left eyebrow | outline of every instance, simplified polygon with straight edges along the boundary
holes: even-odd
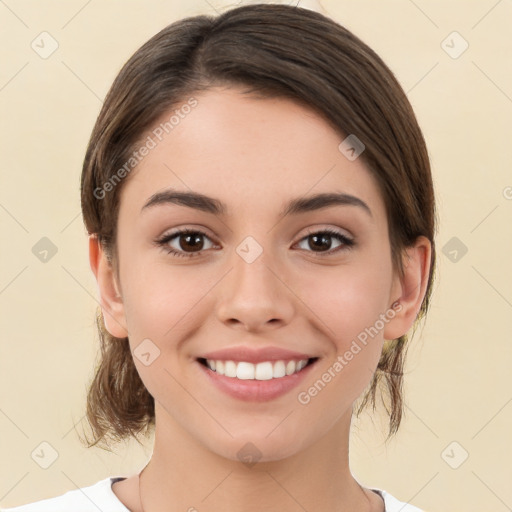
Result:
[[[163,204],[175,204],[184,206],[216,215],[224,215],[227,211],[226,205],[219,200],[199,193],[186,191],[180,191],[172,189],[167,189],[152,195],[142,208],[141,212],[148,208]],[[293,199],[286,203],[284,208],[279,215],[283,216],[309,212],[337,205],[346,206],[355,206],[361,208],[372,217],[372,213],[369,207],[364,201],[357,197],[346,193],[320,193],[310,196],[297,198]]]
[[[369,207],[364,201],[357,197],[349,194],[341,193],[319,193],[314,195],[301,198],[297,198],[292,200],[287,203],[284,209],[280,214],[284,216],[287,215],[312,211],[322,209],[327,207],[339,205],[344,206],[356,206],[361,208],[372,217],[372,213]]]

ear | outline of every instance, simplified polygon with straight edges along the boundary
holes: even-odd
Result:
[[[426,292],[430,270],[431,254],[431,243],[425,236],[419,236],[413,246],[406,248],[403,260],[404,276],[395,275],[390,301],[391,306],[396,315],[386,324],[384,331],[384,339],[389,340],[396,339],[408,332],[415,322]]]
[[[108,260],[103,248],[96,235],[89,235],[89,259],[91,268],[95,276],[98,285],[100,298],[100,303],[106,328],[111,335],[118,338],[124,338],[128,336],[128,332],[126,326],[124,306],[112,264]]]

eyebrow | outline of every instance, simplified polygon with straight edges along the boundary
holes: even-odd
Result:
[[[151,196],[141,209],[141,214],[145,210],[159,205],[170,204],[175,204],[217,215],[224,215],[227,211],[226,205],[219,200],[199,193],[186,191],[180,191],[172,189],[167,189],[156,193]],[[354,206],[359,207],[365,211],[371,217],[372,213],[369,207],[364,201],[357,197],[346,193],[318,193],[310,196],[297,198],[293,199],[286,203],[284,209],[281,211],[280,216],[290,215],[314,211],[333,206]]]

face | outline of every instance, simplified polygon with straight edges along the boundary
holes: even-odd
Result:
[[[345,136],[337,132],[317,114],[287,99],[260,99],[241,94],[239,89],[214,89],[196,96],[197,105],[147,154],[123,184],[118,222],[119,304],[109,330],[119,336],[128,336],[137,370],[157,404],[157,422],[168,422],[214,453],[234,460],[242,446],[249,442],[257,447],[263,460],[280,460],[312,445],[349,415],[353,404],[369,384],[379,359],[384,340],[401,335],[400,314],[390,307],[403,293],[402,284],[393,271],[385,206],[374,179],[359,157],[351,162],[338,148]],[[200,199],[176,199],[173,193],[202,194]],[[171,112],[155,123],[155,128],[170,118]],[[297,372],[301,359],[309,363]]]

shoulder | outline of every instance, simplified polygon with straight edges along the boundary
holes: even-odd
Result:
[[[372,491],[377,493],[383,498],[385,505],[385,512],[426,512],[410,504],[399,500],[393,496],[388,492],[384,490],[376,488],[371,488]]]
[[[0,512],[98,512],[99,509],[103,512],[129,512],[129,510],[121,503],[112,490],[112,482],[125,477],[108,477],[90,486],[72,490],[58,496],[27,504],[9,508],[0,508]]]

